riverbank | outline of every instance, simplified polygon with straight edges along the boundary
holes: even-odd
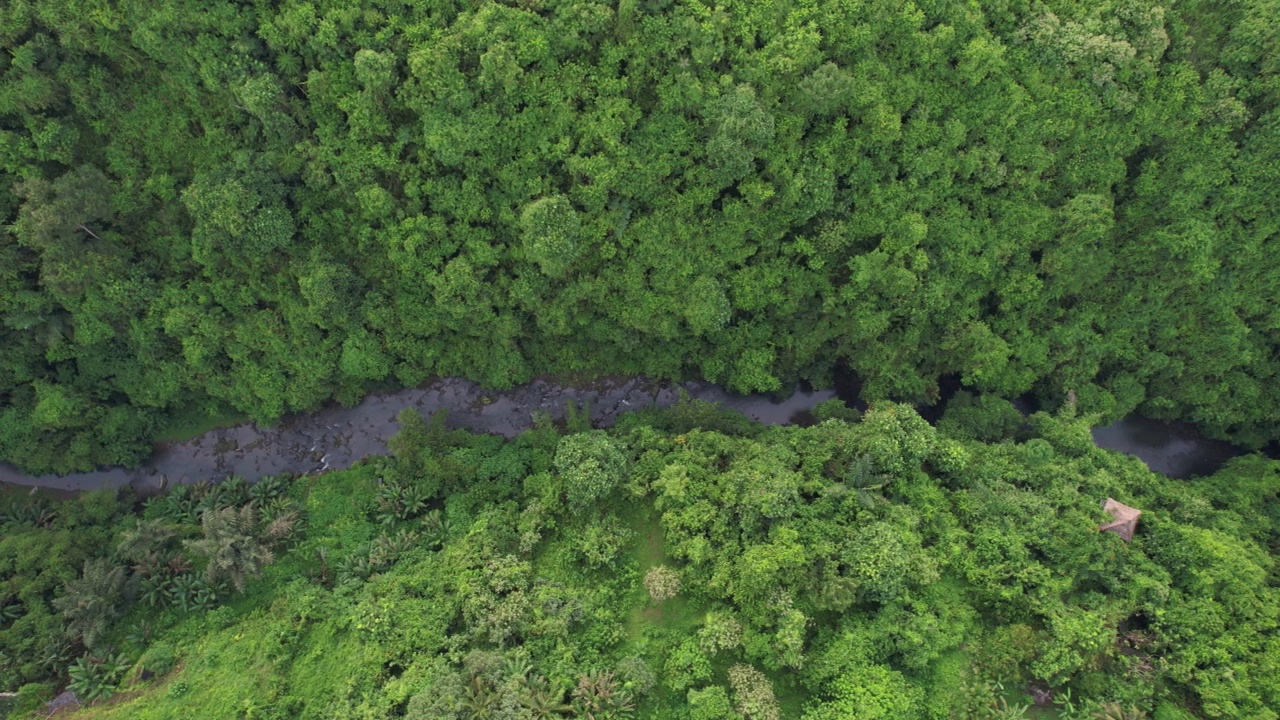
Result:
[[[410,406],[427,415],[446,409],[450,426],[511,438],[532,427],[538,413],[562,420],[569,405],[587,408],[594,426],[610,427],[621,414],[650,407],[666,407],[677,401],[683,392],[690,398],[717,403],[767,425],[805,423],[811,410],[820,403],[838,397],[853,405],[857,399],[835,390],[798,389],[788,396],[733,394],[713,384],[696,381],[677,383],[639,378],[605,378],[582,384],[543,379],[503,392],[490,391],[471,381],[445,377],[417,388],[372,395],[352,408],[330,407],[313,414],[289,416],[277,426],[263,428],[253,423],[217,428],[186,441],[160,445],[157,453],[141,467],[108,469],[68,475],[27,475],[10,465],[0,465],[0,483],[77,491],[128,486],[143,494],[153,493],[170,484],[237,476],[253,481],[264,476],[288,473],[299,475],[349,468],[364,457],[387,454],[386,440],[397,431],[396,414]],[[1154,471],[1176,478],[1208,474],[1244,450],[1223,442],[1207,439],[1189,426],[1132,416],[1092,431],[1098,446],[1138,456]],[[930,414],[941,416],[941,406]]]
[[[446,409],[451,426],[512,438],[533,426],[536,413],[562,420],[569,405],[587,408],[594,426],[610,427],[620,414],[649,407],[665,407],[677,401],[682,391],[690,397],[721,404],[768,425],[794,422],[798,414],[836,396],[834,390],[799,390],[782,401],[766,395],[738,396],[705,382],[656,382],[641,378],[599,380],[581,386],[541,380],[504,392],[488,391],[472,381],[444,378],[421,387],[370,396],[352,408],[331,407],[314,414],[290,416],[278,425],[264,428],[252,423],[213,430],[188,441],[163,445],[157,454],[138,469],[115,468],[68,475],[25,475],[11,465],[0,466],[0,482],[75,491],[128,485],[143,493],[154,492],[167,485],[235,475],[252,481],[264,476],[286,473],[303,474],[348,468],[366,456],[387,454],[386,440],[397,431],[396,416],[403,408],[414,407],[425,416]]]

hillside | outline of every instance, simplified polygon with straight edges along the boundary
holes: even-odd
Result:
[[[1280,463],[1256,457],[1239,458],[1211,478],[1177,482],[1149,472],[1138,460],[1092,446],[1086,417],[1040,414],[1014,435],[979,443],[963,425],[941,434],[904,405],[878,404],[862,419],[834,404],[815,427],[765,427],[697,403],[628,417],[613,431],[540,427],[512,441],[448,430],[406,411],[394,456],[326,475],[180,489],[134,512],[126,497],[98,493],[43,506],[44,515],[6,520],[0,562],[24,576],[5,587],[0,683],[20,690],[19,708],[36,706],[60,690],[64,666],[81,697],[100,697],[75,718],[407,718],[650,718],[666,720],[1059,718],[1274,719],[1280,703],[1280,612],[1274,551],[1280,534]],[[1107,496],[1144,510],[1132,543],[1097,530]],[[1023,715],[1034,693],[1047,705]]]

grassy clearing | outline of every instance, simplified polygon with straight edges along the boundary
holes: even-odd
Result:
[[[229,410],[224,410],[213,414],[197,413],[186,413],[176,417],[157,431],[155,438],[156,442],[167,443],[182,443],[218,429],[233,427],[250,422],[251,418],[244,414]]]

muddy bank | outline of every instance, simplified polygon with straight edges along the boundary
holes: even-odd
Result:
[[[406,407],[415,407],[425,416],[443,408],[449,411],[449,426],[512,437],[533,426],[534,413],[546,413],[558,419],[564,416],[567,403],[588,404],[594,425],[601,427],[612,425],[620,414],[652,406],[668,406],[676,401],[682,388],[692,397],[719,403],[767,424],[783,424],[802,419],[805,412],[824,400],[835,398],[835,391],[798,390],[784,401],[761,395],[736,396],[706,382],[657,383],[641,378],[599,381],[578,387],[541,380],[503,393],[487,392],[476,383],[455,379],[441,379],[425,387],[371,396],[353,408],[331,407],[311,415],[290,416],[276,427],[261,428],[254,424],[216,430],[186,442],[168,445],[138,469],[119,468],[61,476],[26,476],[10,465],[0,466],[0,482],[72,490],[83,490],[130,485],[142,492],[153,492],[166,484],[224,478],[231,473],[250,480],[286,472],[300,474],[347,468],[366,456],[387,454],[386,440],[397,431],[396,415]]]

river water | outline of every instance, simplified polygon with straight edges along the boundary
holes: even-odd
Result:
[[[665,407],[677,401],[682,390],[692,398],[715,402],[767,424],[806,422],[814,405],[837,396],[836,391],[800,389],[784,399],[765,395],[740,396],[705,382],[669,383],[634,378],[601,380],[585,385],[572,385],[540,380],[506,392],[492,393],[467,380],[441,379],[423,387],[370,396],[352,408],[330,407],[314,414],[290,416],[275,427],[261,428],[254,424],[215,430],[186,442],[164,445],[142,468],[118,468],[60,476],[27,476],[11,465],[0,464],[0,482],[65,490],[83,490],[130,485],[142,493],[154,492],[167,485],[235,475],[251,480],[286,472],[300,474],[347,468],[366,456],[387,454],[386,440],[397,431],[396,415],[405,407],[415,407],[424,415],[448,409],[450,426],[512,437],[533,426],[534,412],[562,419],[568,402],[588,406],[595,426],[611,426],[622,413],[653,406]],[[1092,431],[1099,446],[1138,455],[1154,470],[1176,478],[1209,473],[1241,450],[1225,443],[1208,440],[1186,425],[1168,424],[1134,416]]]
[[[568,402],[589,407],[594,426],[611,426],[620,414],[653,406],[665,407],[677,401],[682,390],[694,398],[715,402],[767,424],[782,424],[803,420],[804,414],[818,403],[835,397],[835,391],[800,390],[781,401],[764,395],[738,396],[706,382],[668,383],[634,378],[601,380],[585,385],[570,385],[541,380],[502,393],[490,392],[469,381],[443,378],[424,387],[371,396],[352,408],[330,407],[313,414],[289,416],[277,426],[264,428],[251,424],[215,430],[185,442],[163,445],[147,463],[136,469],[117,468],[66,475],[27,476],[11,465],[0,464],[0,482],[65,490],[83,490],[130,485],[142,493],[154,492],[167,484],[222,478],[232,473],[248,480],[287,472],[297,474],[347,468],[366,456],[387,454],[386,441],[398,428],[395,418],[405,407],[415,407],[426,417],[438,410],[448,410],[449,426],[512,437],[532,427],[535,412],[563,419]]]
[[[1187,478],[1212,474],[1229,459],[1249,451],[1226,442],[1208,439],[1193,427],[1184,423],[1158,421],[1136,415],[1131,415],[1109,426],[1093,428],[1092,433],[1095,441],[1100,447],[1116,450],[1139,457],[1154,471],[1175,478]]]

